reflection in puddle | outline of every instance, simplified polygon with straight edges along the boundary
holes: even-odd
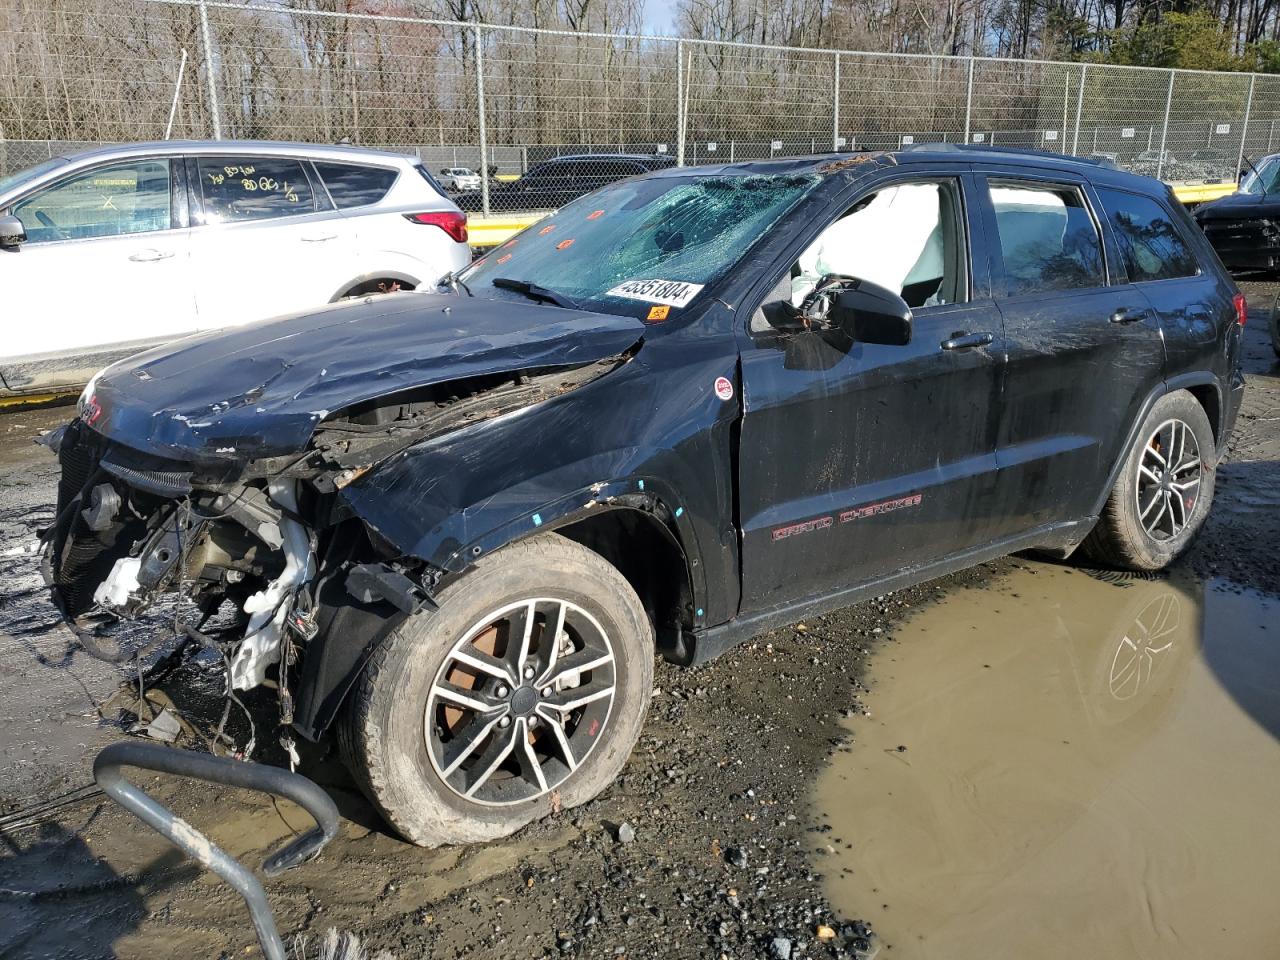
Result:
[[[987,588],[955,591],[901,628],[873,662],[872,717],[853,722],[854,746],[839,754],[818,784],[817,801],[834,853],[821,860],[835,905],[870,920],[897,957],[995,958],[1280,956],[1280,738],[1280,601],[1221,580],[1207,584],[1137,580],[1110,584],[1065,567],[1025,563]]]

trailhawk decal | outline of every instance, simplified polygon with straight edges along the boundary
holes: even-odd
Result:
[[[842,524],[864,518],[908,508],[919,506],[924,495],[918,493],[910,495],[851,508],[838,513],[838,521]],[[834,516],[824,516],[799,523],[776,528],[771,531],[771,537],[774,542],[798,535],[832,527],[835,522]]]
[[[643,279],[627,281],[609,290],[608,295],[651,303],[664,304],[672,307],[683,308],[703,289],[703,285],[662,279]]]

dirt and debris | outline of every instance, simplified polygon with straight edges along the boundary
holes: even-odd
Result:
[[[331,927],[354,932],[370,952],[388,949],[398,957],[858,957],[908,955],[913,931],[899,927],[882,943],[873,927],[889,921],[878,893],[850,900],[834,881],[864,869],[856,837],[841,839],[813,804],[815,786],[833,756],[854,757],[864,731],[882,719],[876,698],[896,682],[876,658],[915,616],[968,591],[999,591],[1007,576],[1030,561],[1006,560],[774,632],[692,672],[660,664],[645,732],[621,778],[596,801],[531,826],[505,841],[468,848],[422,850],[394,838],[327,749],[304,748],[302,769],[334,795],[344,818],[342,832],[319,859],[264,884],[282,932],[320,938]],[[96,750],[170,708],[181,725],[180,747],[227,749],[209,738],[223,714],[221,664],[204,655],[162,674],[144,704],[115,694],[138,683],[132,666],[99,663],[79,650],[48,605],[31,547],[37,529],[51,522],[57,471],[53,458],[29,440],[70,415],[65,409],[19,412],[0,418],[0,794],[0,819],[37,801],[70,798],[24,829],[0,833],[0,957],[254,956],[257,950],[240,897],[92,791],[83,791]],[[1177,573],[1188,580],[1226,582],[1251,596],[1280,592],[1280,375],[1264,328],[1275,285],[1251,284],[1245,360],[1250,382],[1207,528]],[[147,789],[234,856],[251,863],[310,821],[292,805],[229,789],[191,786],[161,778]],[[274,742],[274,703],[268,696],[244,696],[247,715],[232,711],[223,736],[244,745],[255,718],[260,759],[288,762]],[[890,722],[886,731],[884,763],[917,770],[936,750],[928,740]],[[1274,847],[1277,832],[1264,817],[1254,825]],[[976,669],[998,680],[999,662],[987,658]],[[868,700],[869,661],[880,688]],[[1033,926],[1038,918],[1024,913],[1008,922]],[[1147,943],[1143,929],[1133,928],[1135,950]],[[1215,942],[1231,948],[1230,929]]]

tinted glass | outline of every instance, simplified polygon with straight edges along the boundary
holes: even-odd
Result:
[[[389,169],[345,164],[316,162],[315,167],[326,186],[336,206],[341,209],[362,206],[376,203],[384,197],[398,177],[397,171]]]
[[[300,161],[284,158],[238,157],[203,157],[198,159],[199,180],[204,203],[203,223],[211,224],[269,219],[314,212],[317,204]]]
[[[1198,264],[1167,212],[1160,204],[1150,198],[1113,190],[1101,189],[1099,194],[1120,248],[1124,264],[1130,280],[1135,282],[1193,276],[1198,272]]]
[[[29,242],[33,243],[135,234],[169,229],[171,224],[169,176],[169,161],[144,159],[97,168],[44,189],[14,206],[13,213],[22,220]]]
[[[998,238],[1003,256],[1008,295],[1013,296],[1047,290],[1060,290],[1101,286],[1105,284],[1100,238],[1080,193],[1075,187],[1002,183],[994,180],[991,184],[991,195],[997,223]]]
[[[533,168],[521,178],[533,183],[544,184],[567,177],[577,172],[575,167],[569,163],[548,163]]]
[[[463,272],[462,279],[479,295],[520,300],[519,294],[491,285],[495,278],[529,281],[566,295],[582,306],[601,311],[649,318],[652,305],[670,307],[651,319],[674,318],[706,286],[738,263],[773,225],[820,181],[815,175],[653,178],[616,183],[569,204],[501,246]]]

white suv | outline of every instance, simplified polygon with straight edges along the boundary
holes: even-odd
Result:
[[[5,293],[4,339],[0,347],[0,393],[43,393],[79,386],[108,361],[184,335],[304,310],[345,297],[426,286],[471,262],[465,217],[416,158],[352,148],[241,141],[169,142],[109,147],[51,160],[0,181],[0,287]]]
[[[445,188],[460,192],[465,191],[479,191],[481,187],[480,175],[465,167],[450,167],[441,169],[438,179]]]

